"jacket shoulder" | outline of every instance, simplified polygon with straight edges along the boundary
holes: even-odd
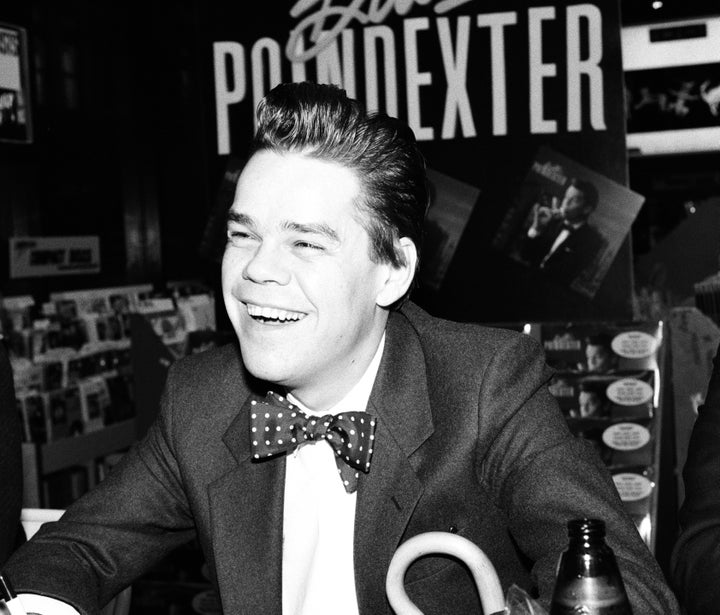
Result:
[[[416,331],[426,351],[437,353],[441,356],[482,357],[491,358],[501,349],[513,346],[531,355],[545,356],[540,344],[536,339],[522,332],[506,328],[475,323],[459,322],[432,316],[415,304],[409,303],[402,308],[401,312]]]
[[[244,400],[248,393],[245,373],[237,345],[230,344],[179,359],[170,366],[163,395],[168,408],[179,421],[195,423],[210,420],[214,423],[223,415],[233,416],[237,411],[237,399]]]
[[[207,350],[199,353],[185,356],[179,359],[171,365],[170,372],[177,379],[187,378],[213,380],[221,377],[228,372],[233,372],[236,378],[241,365],[239,350],[236,344],[225,344],[225,345]]]

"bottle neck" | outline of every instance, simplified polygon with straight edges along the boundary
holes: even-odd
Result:
[[[584,546],[588,547],[597,546],[604,544],[605,536],[605,525],[603,521],[594,519],[579,519],[568,522],[568,534],[570,546]]]

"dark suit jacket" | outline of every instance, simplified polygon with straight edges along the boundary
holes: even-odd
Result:
[[[389,614],[384,585],[389,562],[399,543],[420,532],[455,528],[485,551],[496,568],[504,589],[514,582],[528,589],[537,583],[544,598],[551,596],[557,559],[567,543],[566,520],[585,515],[603,517],[636,613],[677,613],[677,607],[657,565],[622,506],[609,475],[591,449],[572,437],[546,384],[550,374],[537,343],[523,334],[437,320],[411,305],[389,317],[385,350],[367,409],[379,417],[371,471],[360,478],[355,523],[355,561],[357,596],[361,615]],[[13,558],[7,571],[18,590],[34,590],[63,598],[89,613],[105,600],[173,548],[197,534],[227,615],[280,615],[284,459],[252,462],[246,401],[252,384],[244,374],[236,347],[230,346],[180,360],[171,368],[160,416],[146,437],[94,491],[69,509],[61,523],[45,528]],[[446,557],[429,557],[411,566],[406,577],[407,592],[426,615],[481,613],[474,585],[464,568]]]
[[[25,539],[20,524],[20,513],[22,502],[22,487],[21,428],[16,403],[12,370],[4,343],[0,336],[0,567],[4,563],[20,539]]]
[[[539,267],[548,276],[560,282],[569,284],[592,263],[605,244],[605,240],[596,228],[587,223],[572,231],[557,249],[542,263],[562,229],[562,220],[552,220],[540,235],[534,238],[526,238],[522,250],[522,257],[528,260],[530,264]]]
[[[698,415],[691,434],[686,462],[683,471],[685,498],[680,510],[680,534],[671,557],[671,573],[674,586],[689,615],[705,615],[720,610],[720,395],[720,347],[714,359],[714,366],[704,404],[699,408]]]

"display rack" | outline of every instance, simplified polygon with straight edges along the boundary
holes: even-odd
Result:
[[[84,467],[87,472],[88,489],[97,483],[97,473],[96,464],[97,460],[113,453],[126,451],[137,439],[136,419],[129,419],[106,427],[97,431],[42,444],[30,443],[22,443],[24,478],[23,507],[42,507],[47,505],[43,482],[53,473],[76,467]]]
[[[541,342],[548,362],[555,372],[550,383],[550,392],[555,396],[573,434],[587,442],[597,453],[610,472],[624,505],[649,549],[657,555],[666,551],[667,536],[658,536],[661,515],[666,517],[676,509],[671,459],[673,454],[671,413],[666,411],[668,380],[668,359],[662,321],[632,322],[588,321],[575,323],[569,322],[530,323],[521,328]],[[675,518],[667,518],[667,525],[673,527]]]

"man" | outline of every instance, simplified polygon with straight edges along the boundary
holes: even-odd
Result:
[[[582,369],[585,371],[600,374],[610,374],[616,372],[618,367],[619,359],[618,355],[612,350],[612,336],[601,333],[587,336],[585,340],[585,364]]]
[[[717,611],[720,600],[720,585],[717,581],[720,573],[720,490],[717,485],[720,474],[720,346],[714,356],[713,367],[704,402],[698,409],[698,415],[692,431],[687,451],[687,458],[682,471],[685,493],[679,516],[679,534],[672,554],[670,568],[671,579],[687,615],[703,615]]]
[[[578,396],[578,411],[575,418],[606,418],[608,401],[605,392],[608,382],[602,382],[596,383],[588,381],[580,382]]]
[[[322,615],[328,613],[375,615],[390,613],[384,586],[389,562],[398,546],[409,537],[431,530],[455,531],[480,546],[494,563],[504,589],[515,583],[550,600],[557,558],[566,544],[566,520],[590,514],[605,519],[636,613],[675,613],[675,601],[599,461],[572,437],[546,385],[550,375],[536,342],[521,334],[437,320],[406,301],[418,263],[423,217],[427,202],[424,162],[409,128],[385,115],[367,115],[338,88],[307,83],[279,85],[260,103],[254,151],[240,177],[228,218],[228,239],[221,272],[225,305],[240,343],[179,360],[170,369],[160,415],[146,436],[96,489],[69,509],[61,522],[41,533],[13,559],[7,571],[18,591],[42,593],[72,604],[82,613],[91,612],[176,546],[197,535],[226,614]],[[443,557],[426,557],[411,567],[405,580],[409,596],[425,614],[481,612],[474,585],[464,567]],[[309,442],[286,453],[276,451],[289,443]],[[311,417],[300,425],[303,410]]]
[[[532,222],[521,247],[521,257],[531,265],[539,268],[549,277],[568,285],[590,266],[605,244],[605,240],[598,230],[588,223],[589,216],[596,209],[598,202],[598,191],[590,181],[571,178],[568,182],[562,201],[558,206],[558,197],[553,197],[551,206],[534,204]]]

